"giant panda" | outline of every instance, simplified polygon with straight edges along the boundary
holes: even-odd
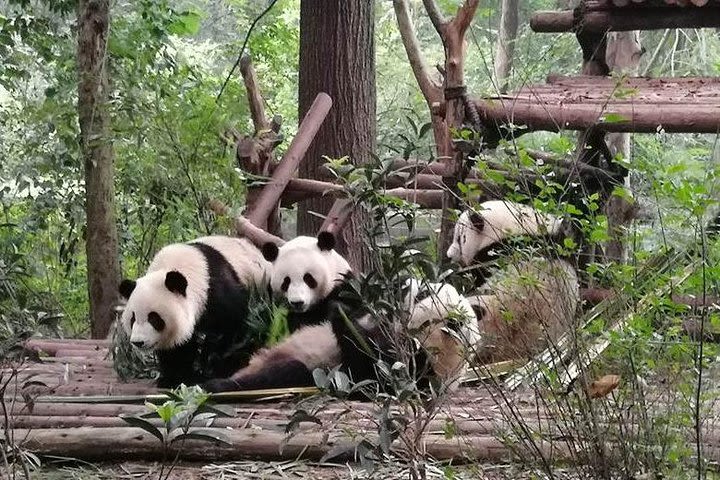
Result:
[[[404,312],[386,312],[387,316],[395,315],[395,320],[384,325],[369,313],[359,316],[355,309],[355,320],[347,316],[338,314],[338,310],[332,311],[331,324],[340,345],[342,366],[355,381],[372,380],[383,382],[388,379],[379,378],[376,368],[377,359],[390,364],[400,360],[411,362],[410,371],[421,389],[426,389],[432,384],[436,390],[441,387],[448,391],[456,390],[467,371],[470,360],[474,358],[479,336],[477,318],[471,305],[452,285],[444,283],[432,283],[410,277],[405,283]],[[401,343],[401,338],[408,338],[418,344],[415,348]],[[411,354],[407,357],[397,352],[398,347]]]
[[[348,261],[334,250],[335,240],[330,232],[321,232],[317,238],[308,236],[299,236],[278,247],[272,241],[263,245],[262,252],[265,259],[272,264],[269,285],[272,293],[286,303],[289,309],[288,325],[291,332],[303,326],[321,323],[327,319],[327,310],[340,291],[346,278],[353,273]]]
[[[468,298],[479,310],[479,328],[481,336],[478,355],[482,361],[497,361],[514,358],[524,358],[536,353],[573,326],[577,307],[580,301],[578,277],[574,266],[566,259],[556,253],[552,247],[568,237],[576,239],[572,225],[556,216],[539,212],[531,207],[507,201],[488,201],[480,204],[480,212],[466,211],[462,213],[455,227],[452,244],[446,253],[448,257],[466,267],[501,258],[512,253],[515,238],[526,237],[539,246],[530,258],[524,258],[493,274],[490,269],[480,267],[477,285],[484,288],[483,294]]]
[[[247,349],[254,350],[254,345],[243,345],[242,349],[236,349],[238,343],[246,342],[249,289],[266,289],[268,264],[258,248],[245,239],[222,236],[207,236],[187,243],[166,245],[155,255],[145,275],[135,280],[124,279],[120,285],[120,294],[126,301],[120,321],[134,346],[155,350],[160,372],[157,383],[160,388],[173,388],[181,383],[194,384],[210,378],[229,375],[247,358]]]
[[[287,303],[289,310],[287,320],[291,335],[273,347],[258,351],[251,358],[247,367],[240,369],[228,378],[215,378],[201,385],[206,391],[215,392],[287,387],[292,386],[309,386],[314,384],[312,373],[315,368],[330,368],[340,364],[340,352],[337,340],[328,321],[330,311],[347,276],[352,273],[350,265],[334,248],[334,235],[323,231],[317,237],[301,236],[291,240],[279,247],[270,241],[263,246],[262,251],[265,260],[271,263],[269,271],[269,287],[273,295]]]
[[[350,265],[334,249],[334,237],[329,232],[321,232],[317,238],[299,237],[279,247],[268,243],[263,248],[264,257],[272,263],[271,290],[290,305],[289,324],[296,324],[297,330],[278,345],[255,354],[246,368],[241,369],[229,378],[212,380],[202,385],[205,390],[213,392],[314,385],[313,369],[339,366],[356,382],[378,378],[375,366],[378,359],[393,361],[397,358],[393,350],[395,343],[394,332],[385,327],[368,311],[366,303],[349,285]],[[407,321],[406,328],[417,331],[415,336],[421,345],[413,359],[417,369],[425,377],[442,377],[449,388],[454,388],[467,367],[468,349],[476,343],[472,338],[469,342],[458,340],[477,333],[477,321],[471,308],[451,286],[437,285],[423,298],[418,298],[421,289],[417,282],[409,285],[404,311],[400,316]],[[444,329],[446,321],[451,318],[461,323],[457,334]]]

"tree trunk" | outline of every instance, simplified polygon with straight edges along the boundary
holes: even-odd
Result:
[[[80,0],[78,7],[78,45],[77,54],[78,76],[78,108],[80,131],[80,143],[85,167],[86,213],[87,217],[86,242],[88,289],[92,337],[97,338],[106,336],[114,319],[114,306],[116,302],[120,275],[113,177],[113,152],[109,129],[107,64],[106,60],[109,23],[109,0]]]
[[[608,200],[605,207],[608,220],[608,232],[610,237],[605,246],[605,259],[622,263],[625,259],[625,228],[633,219],[636,206],[623,197],[611,195]],[[639,39],[639,31],[631,31],[629,32],[613,32],[608,34],[607,59],[608,65],[614,72],[636,75],[640,58],[643,52]],[[613,155],[621,154],[625,161],[630,161],[631,155],[630,133],[609,133],[606,138],[610,150]]]
[[[333,107],[307,152],[300,169],[300,176],[306,178],[317,178],[321,176],[325,155],[335,159],[348,155],[355,164],[363,164],[370,160],[376,144],[376,108],[374,42],[374,2],[366,0],[301,0],[300,28],[299,119],[303,118],[318,92],[327,92],[333,100]],[[303,202],[298,208],[298,234],[315,235],[324,221],[316,216],[310,212],[326,215],[333,203],[333,199],[318,198]],[[342,234],[344,238],[353,240],[345,252],[352,266],[359,269],[369,264],[370,259],[367,249],[361,248],[358,229],[363,223],[354,218]]]
[[[501,17],[496,44],[495,67],[495,78],[497,87],[501,93],[506,93],[508,86],[508,82],[512,68],[515,44],[518,28],[518,0],[502,0],[501,13]]]

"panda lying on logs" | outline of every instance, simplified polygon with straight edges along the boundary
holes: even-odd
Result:
[[[172,244],[164,247],[156,254],[145,275],[135,281],[126,279],[121,282],[120,293],[126,301],[121,322],[133,345],[155,350],[160,370],[158,386],[162,388],[172,388],[182,383],[190,385],[212,378],[231,374],[247,357],[247,351],[233,351],[233,343],[245,333],[250,288],[266,288],[266,272],[269,266],[259,250],[247,240],[221,236],[208,236],[183,244]]]
[[[391,362],[395,358],[393,333],[371,316],[362,298],[352,295],[347,280],[351,274],[350,266],[334,249],[335,240],[332,234],[323,231],[317,238],[299,237],[279,247],[267,243],[263,248],[264,257],[272,263],[271,286],[273,294],[285,300],[291,308],[288,321],[298,329],[280,344],[257,352],[251,359],[249,365],[228,378],[219,378],[205,383],[202,388],[212,392],[314,385],[313,369],[340,367],[356,382],[364,380],[380,380],[375,367],[378,358]],[[474,345],[474,340],[465,341],[462,335],[475,336],[477,320],[469,304],[449,285],[438,288],[424,299],[417,300],[418,285],[414,284],[416,294],[408,294],[408,325],[420,331],[416,337],[424,348],[419,349],[414,359],[419,371],[425,372],[427,377],[439,375],[452,389],[466,369],[468,352]],[[449,317],[458,319],[460,335],[452,335],[444,330]]]
[[[541,244],[533,258],[523,259],[493,275],[481,266],[477,278],[477,286],[484,286],[485,294],[470,298],[472,303],[481,311],[479,325],[482,339],[478,354],[481,360],[488,362],[527,357],[536,353],[573,326],[577,307],[580,301],[578,277],[575,268],[548,248],[562,243],[563,239],[573,234],[571,228],[559,218],[539,212],[531,207],[506,201],[489,201],[481,204],[480,213],[466,211],[462,213],[455,227],[453,242],[447,253],[448,257],[464,266],[474,266],[510,253],[521,244],[514,242],[520,237],[529,237],[530,243]]]

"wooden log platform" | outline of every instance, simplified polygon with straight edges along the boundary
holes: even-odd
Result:
[[[544,130],[549,131],[582,130],[597,126],[608,132],[625,132],[656,133],[661,130],[670,133],[720,133],[720,78],[617,78],[590,76],[569,77],[553,75],[548,78],[546,84],[527,86],[514,93],[480,99],[475,102],[481,117],[487,125],[504,125],[511,124],[526,127],[527,131]]]
[[[22,447],[40,455],[95,461],[159,460],[169,454],[188,461],[273,460],[319,460],[330,452],[337,453],[335,460],[353,460],[357,445],[361,440],[378,441],[379,411],[372,403],[333,400],[316,415],[321,424],[303,422],[291,435],[285,431],[301,397],[284,395],[275,397],[266,392],[265,399],[234,400],[226,406],[235,416],[217,419],[208,429],[221,432],[231,444],[210,443],[206,441],[188,440],[165,451],[159,440],[141,429],[130,426],[118,416],[124,414],[140,415],[149,411],[143,402],[147,398],[157,402],[159,393],[150,380],[120,381],[112,367],[106,341],[30,339],[25,348],[40,353],[41,362],[28,361],[18,366],[5,365],[1,372],[4,384],[9,379],[3,400],[7,414],[1,438],[7,433]],[[421,436],[409,430],[392,444],[392,450],[405,459],[409,448],[440,461],[504,463],[523,455],[543,453],[547,458],[559,461],[576,461],[584,455],[582,451],[574,451],[565,443],[553,440],[569,434],[545,410],[545,403],[537,400],[531,392],[504,392],[482,385],[463,387],[438,409],[436,415],[428,420]],[[514,418],[522,418],[524,427],[536,433],[532,449],[517,439],[517,424],[510,421],[506,402],[512,403]],[[713,435],[705,450],[707,457],[716,460],[720,457],[718,442]],[[156,426],[161,427],[160,420],[151,420]]]

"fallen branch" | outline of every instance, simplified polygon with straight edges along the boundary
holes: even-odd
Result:
[[[279,246],[285,244],[284,240],[263,230],[252,223],[243,216],[239,216],[234,219],[236,232],[241,236],[247,238],[260,249],[265,244],[271,242]]]

